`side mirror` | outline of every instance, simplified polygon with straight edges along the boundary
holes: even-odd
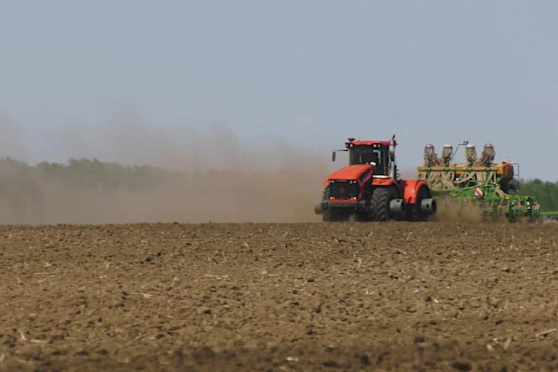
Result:
[[[332,153],[332,162],[335,162],[336,160],[336,153],[334,150]]]

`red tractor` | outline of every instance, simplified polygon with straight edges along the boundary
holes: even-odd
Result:
[[[346,149],[333,151],[332,162],[336,160],[336,151],[349,151],[349,165],[333,172],[324,183],[325,187],[323,198],[315,208],[315,212],[322,215],[324,221],[347,221],[353,213],[358,221],[386,221],[390,219],[417,221],[424,221],[436,212],[436,202],[432,197],[430,189],[424,180],[402,180],[398,172],[395,157],[395,149],[397,145],[394,135],[390,141],[356,140],[350,137],[345,145]]]

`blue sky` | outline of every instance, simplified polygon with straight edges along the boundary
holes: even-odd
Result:
[[[339,148],[347,137],[385,139],[395,132],[399,139],[399,166],[409,169],[421,162],[423,144],[431,142],[438,146],[468,139],[481,148],[486,141],[495,144],[498,159],[520,161],[524,177],[558,181],[558,146],[558,50],[555,39],[558,34],[558,1],[374,1],[284,0],[160,1],[0,0],[0,126],[6,133],[0,141],[0,156],[19,156],[31,161],[56,160],[95,154],[107,160],[148,162],[149,157],[119,156],[119,151],[108,151],[99,134],[93,139],[81,138],[77,147],[69,133],[110,125],[122,110],[134,111],[149,133],[161,132],[165,138],[191,127],[197,133],[212,133],[213,128],[227,128],[247,145],[265,141],[310,149],[328,158],[332,148]],[[134,136],[135,146],[141,147],[141,136]]]

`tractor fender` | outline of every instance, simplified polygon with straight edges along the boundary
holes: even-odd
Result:
[[[403,198],[406,204],[416,204],[418,195],[420,189],[424,187],[428,190],[428,194],[430,195],[430,191],[426,182],[422,180],[407,180],[405,181],[401,181],[400,186],[403,191]]]
[[[396,181],[395,180],[395,179],[389,177],[387,178],[374,178],[372,182],[373,187],[374,186],[379,186],[386,187],[396,184],[394,185],[398,186]]]
[[[402,190],[400,184],[393,178],[373,178],[371,184],[372,188],[386,188],[393,189],[394,194],[397,195],[396,199],[400,199],[402,195]]]

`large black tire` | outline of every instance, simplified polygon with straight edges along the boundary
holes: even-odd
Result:
[[[373,217],[375,221],[386,221],[390,219],[389,210],[389,205],[391,198],[392,200],[391,194],[392,194],[388,188],[377,188],[372,192],[371,203],[371,209],[373,212]]]
[[[423,213],[421,206],[422,200],[431,197],[429,190],[424,186],[419,189],[416,204],[409,206],[407,210],[408,212],[408,220],[413,221],[426,221],[428,218],[428,214]]]

